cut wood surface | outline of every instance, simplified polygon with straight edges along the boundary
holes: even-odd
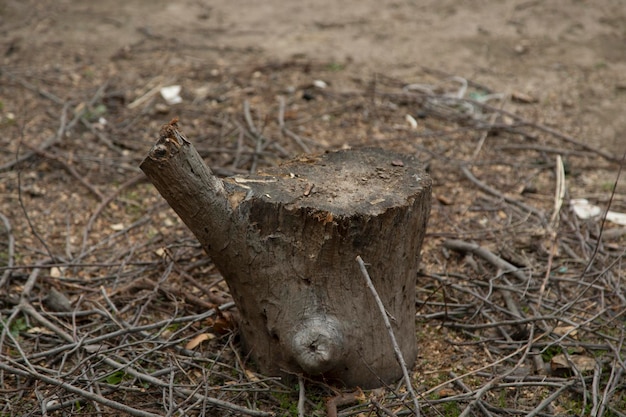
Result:
[[[367,263],[370,275],[389,316],[401,350],[408,366],[413,365],[417,351],[415,328],[415,282],[420,252],[430,208],[431,181],[415,158],[375,148],[345,150],[313,156],[303,156],[256,175],[232,177],[221,180],[213,174],[191,144],[179,131],[174,122],[163,127],[159,139],[140,166],[162,195],[195,235],[225,278],[241,315],[240,329],[244,344],[261,371],[269,375],[303,374],[350,386],[371,387],[394,381],[402,376],[377,305],[364,284],[355,258],[358,254]]]

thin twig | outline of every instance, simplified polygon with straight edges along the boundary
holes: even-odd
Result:
[[[104,199],[101,202],[95,210],[84,229],[83,235],[83,239],[81,251],[81,256],[85,254],[89,234],[94,223],[97,218],[105,207],[113,201],[119,194],[121,192],[127,188],[132,186],[146,179],[145,174],[138,174],[119,186],[115,191],[110,194]]]
[[[554,199],[554,209],[548,227],[548,232],[551,238],[551,245],[544,279],[541,285],[537,299],[537,306],[541,306],[544,294],[551,274],[553,261],[557,253],[558,248],[557,235],[557,230],[559,222],[561,210],[566,189],[565,182],[565,171],[562,159],[559,154],[557,155],[556,162],[556,187]]]
[[[482,132],[475,150],[471,157],[471,161],[475,161],[484,145],[486,139],[490,133],[491,129],[487,128]],[[493,126],[499,114],[498,112],[493,112],[488,122],[488,126]],[[504,109],[503,108],[508,98],[503,97],[500,105],[500,109]]]
[[[254,174],[257,171],[258,157],[262,150],[264,138],[257,129],[254,124],[251,114],[250,109],[250,105],[248,100],[244,100],[243,106],[244,112],[244,117],[248,126],[248,129],[255,139],[255,152],[252,157],[252,162],[250,170],[250,173]]]
[[[601,219],[600,228],[599,234],[594,246],[594,249],[588,261],[587,265],[581,274],[581,278],[589,271],[598,253],[599,248],[602,241],[602,234],[607,220],[607,216],[613,202],[618,184],[620,179],[623,167],[626,165],[626,150],[621,159],[619,167],[617,172],[615,181],[612,188],[610,197]]]
[[[4,287],[8,281],[8,279],[11,275],[12,268],[14,267],[15,255],[15,241],[10,221],[4,214],[0,213],[0,219],[3,223],[6,231],[7,236],[6,263],[6,268],[0,278],[0,290]]]
[[[392,329],[390,321],[384,305],[375,288],[367,270],[364,262],[360,256],[356,256],[356,260],[359,265],[362,274],[371,293],[374,298],[379,309],[393,347],[396,358],[402,370],[406,386],[409,393],[410,394],[415,408],[413,412],[416,417],[420,417],[420,409],[416,393],[413,389],[412,382],[408,372],[407,366]]]
[[[454,382],[464,391],[469,394],[473,394],[473,391],[461,380],[463,379],[455,379]],[[478,406],[485,415],[490,416],[491,414],[487,409],[482,401],[477,401]],[[452,378],[457,378],[458,375],[451,371],[450,373],[449,371],[449,376]]]
[[[279,110],[278,119],[279,127],[282,133],[287,136],[294,140],[301,148],[305,153],[311,153],[309,148],[303,141],[301,137],[294,133],[286,127],[284,120],[284,116],[286,104],[284,96],[279,96]]]
[[[530,413],[526,414],[526,417],[535,417],[547,407],[555,400],[565,391],[573,386],[576,382],[576,380],[571,380],[561,386],[555,391],[538,404]]]
[[[126,373],[143,381],[159,387],[167,387],[168,383],[152,376],[141,372],[130,366],[130,363],[122,363],[102,354],[99,354],[100,359],[106,364],[117,370],[122,370]],[[253,416],[263,417],[273,415],[270,413],[254,410],[214,398],[205,398],[208,403],[218,407],[231,410],[243,414]],[[24,307],[24,311],[68,342],[74,342],[73,337],[43,317],[28,304]],[[189,394],[193,391],[180,388],[177,388],[177,391],[185,394]],[[66,388],[66,383],[58,383],[62,388]],[[98,400],[90,396],[85,396],[85,398]],[[195,396],[200,394],[193,394]]]
[[[472,182],[476,185],[482,190],[518,207],[526,211],[535,215],[543,222],[544,220],[544,213],[534,207],[528,205],[522,202],[512,198],[505,195],[481,181],[472,174],[469,169],[465,166],[461,166],[460,168],[464,175]]]
[[[9,71],[4,68],[0,68],[0,74],[5,74],[9,78],[15,81],[25,88],[32,91],[49,100],[56,104],[63,105],[63,100],[51,93],[35,85],[24,79]]]
[[[298,417],[304,417],[305,415],[305,409],[306,397],[304,379],[302,375],[298,375],[299,396],[298,401],[297,407],[298,413]]]
[[[73,118],[67,123],[67,114],[71,104],[69,101],[63,104],[63,108],[61,112],[59,126],[56,133],[43,141],[38,147],[39,150],[45,150],[55,145],[63,139],[68,131],[70,131],[79,120],[84,117],[85,113],[100,99],[109,83],[105,81],[98,89],[86,105],[82,107],[80,111],[76,111]],[[31,158],[36,154],[33,150],[17,156],[13,161],[0,165],[0,172],[11,169],[15,166]]]
[[[101,201],[105,198],[104,197],[101,192],[88,182],[84,176],[79,174],[74,167],[65,161],[59,156],[54,153],[42,149],[30,147],[32,151],[41,156],[45,158],[50,159],[59,163],[63,169],[64,169],[73,177],[77,180],[90,192]]]
[[[22,182],[22,169],[18,169],[17,174],[17,183],[18,201],[22,212],[32,234],[41,244],[45,249],[52,262],[56,261],[57,257],[53,253],[49,246],[43,238],[35,226],[27,209],[26,206],[23,195]],[[22,126],[20,141],[17,149],[16,154],[15,161],[19,160],[20,149],[24,138],[24,127]]]
[[[385,415],[389,417],[397,417],[397,414],[396,414],[381,404],[375,399],[371,399],[370,402],[376,409],[380,411]]]
[[[127,413],[133,416],[142,417],[161,417],[160,415],[134,408],[110,399],[105,398],[101,396],[59,380],[45,375],[33,370],[26,370],[12,366],[0,360],[0,369],[7,371],[7,372],[27,378],[34,378],[48,384],[53,385],[92,401],[96,402],[119,411]],[[13,361],[5,357],[5,361],[12,363]]]

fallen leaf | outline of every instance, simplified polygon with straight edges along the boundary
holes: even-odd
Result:
[[[215,338],[215,336],[209,333],[203,333],[198,335],[191,340],[186,344],[185,349],[189,350],[193,350],[203,342],[207,340],[210,340]]]
[[[46,328],[42,327],[32,327],[27,330],[26,333],[31,334],[38,334],[53,335],[56,334],[52,331]]]
[[[570,371],[575,369],[579,372],[583,373],[586,372],[591,371],[596,367],[596,362],[594,358],[586,356],[580,355],[569,355],[569,362],[565,354],[559,354],[554,356],[551,360],[550,364],[552,372],[557,372]]]
[[[437,393],[440,399],[441,398],[445,398],[450,397],[455,395],[456,393],[453,389],[449,388],[441,388]]]
[[[213,332],[219,335],[223,335],[228,333],[235,329],[236,325],[234,320],[231,314],[227,312],[223,312],[221,315],[215,318],[211,318],[207,319],[207,324],[211,327]]]
[[[577,335],[577,331],[575,326],[557,326],[557,327],[552,330],[552,331],[555,335],[562,336],[568,335],[573,337]]]
[[[511,95],[512,100],[521,103],[527,104],[536,103],[538,100],[534,97],[524,93],[516,91],[513,91]]]
[[[260,380],[257,375],[253,372],[247,369],[246,368],[245,372],[247,379],[252,382],[259,382]]]

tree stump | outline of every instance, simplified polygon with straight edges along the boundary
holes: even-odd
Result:
[[[413,366],[417,352],[415,321],[415,287],[420,251],[430,210],[431,181],[415,158],[375,148],[337,151],[315,156],[303,156],[257,175],[231,177],[221,180],[215,176],[174,122],[161,128],[160,137],[140,166],[161,194],[195,235],[226,280],[241,316],[239,325],[244,346],[263,374],[278,376],[300,374],[347,386],[374,387],[397,380],[403,376],[376,302],[366,285],[355,258],[359,254],[367,264],[369,273],[389,316],[401,351],[408,366]]]

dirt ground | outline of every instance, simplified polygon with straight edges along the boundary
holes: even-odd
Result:
[[[451,1],[395,1],[383,6],[377,1],[258,2],[254,1],[73,1],[39,2],[4,1],[0,17],[4,51],[4,64],[21,68],[63,66],[66,60],[82,60],[85,65],[106,66],[111,58],[131,45],[151,37],[177,42],[189,56],[210,66],[240,66],[254,58],[288,59],[297,56],[349,65],[351,71],[366,73],[379,72],[409,81],[414,80],[422,66],[434,68],[488,85],[499,92],[521,91],[539,100],[537,115],[545,122],[619,153],[626,142],[626,46],[626,8],[621,0],[605,0],[590,2],[572,0],[542,1],[480,1],[469,3]]]
[[[298,389],[258,375],[244,362],[233,333],[216,331],[216,319],[207,310],[230,301],[228,290],[195,241],[137,168],[163,124],[178,116],[183,130],[219,175],[242,174],[302,153],[372,144],[418,155],[428,166],[434,183],[432,216],[424,248],[418,300],[420,354],[413,374],[425,415],[506,415],[536,412],[545,415],[623,415],[626,396],[621,377],[624,367],[624,229],[613,223],[579,221],[568,209],[549,223],[559,174],[555,154],[563,156],[567,181],[566,198],[583,197],[617,212],[626,212],[626,183],[616,180],[626,146],[626,6],[622,0],[480,1],[307,1],[70,1],[6,0],[0,4],[0,212],[4,225],[0,246],[0,318],[4,324],[0,342],[3,415],[59,415],[67,412],[103,415],[186,412],[190,415],[297,415]],[[353,408],[342,408],[340,415],[405,415],[413,404],[389,386],[387,392],[355,393]],[[531,274],[526,283],[500,282],[502,270],[445,239],[474,241]],[[337,391],[311,381],[306,413],[325,416],[324,401]],[[596,359],[590,370],[554,363],[559,354]],[[182,104],[167,103],[158,92],[167,85],[182,85]],[[77,347],[76,338],[106,344],[109,355]],[[195,337],[206,338],[197,357],[179,348]],[[250,137],[255,124],[268,139],[261,150]],[[536,326],[516,336],[522,313]],[[144,342],[158,336],[159,349]],[[252,123],[241,109],[249,105]],[[201,385],[206,396],[191,391]],[[205,403],[207,397],[227,401]],[[133,326],[138,332],[118,333]],[[557,284],[546,284],[555,273]],[[57,388],[63,380],[71,389]]]

